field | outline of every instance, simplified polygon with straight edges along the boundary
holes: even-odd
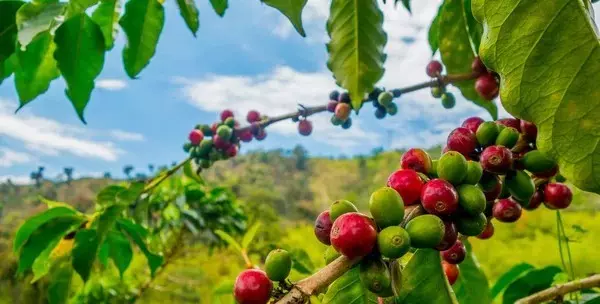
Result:
[[[236,193],[252,224],[261,221],[262,225],[250,255],[254,262],[261,263],[261,259],[272,247],[303,248],[310,259],[309,267],[316,269],[324,265],[323,254],[325,247],[313,237],[312,222],[318,212],[326,208],[333,200],[345,198],[355,202],[361,210],[366,210],[369,193],[384,184],[388,174],[397,168],[401,151],[384,152],[374,151],[371,155],[351,158],[310,158],[300,146],[291,151],[256,151],[214,167],[203,176],[210,184],[228,186]],[[138,303],[159,303],[167,301],[181,303],[231,303],[232,299],[228,292],[231,282],[243,267],[243,260],[234,250],[223,248],[211,249],[190,237],[164,270],[149,286],[145,284],[147,269],[143,256],[136,255],[134,263],[121,281],[116,271],[110,275],[92,279],[101,280],[104,291],[99,289],[97,302],[106,301],[100,295],[111,294],[110,303],[128,303],[128,296],[143,292]],[[15,229],[24,218],[43,209],[44,205],[39,202],[39,196],[72,203],[82,210],[90,210],[93,206],[94,192],[114,181],[105,179],[80,179],[69,184],[45,182],[39,189],[34,186],[2,186],[3,213],[0,219],[1,238],[0,245],[0,303],[43,303],[44,299],[38,290],[43,290],[44,282],[31,285],[14,278],[15,261],[10,242]],[[497,224],[494,238],[484,241],[472,239],[475,255],[492,283],[511,266],[524,262],[537,266],[562,265],[556,235],[556,213],[543,207],[533,212],[526,212],[516,224]],[[570,243],[574,270],[578,276],[600,272],[600,247],[593,245],[600,243],[600,238],[596,232],[600,230],[600,198],[587,193],[576,192],[573,207],[562,213]],[[77,283],[80,288],[87,288],[93,284]],[[219,287],[228,294],[219,297]],[[431,155],[439,154],[439,149],[432,149]],[[301,277],[301,273],[294,273],[292,279]]]

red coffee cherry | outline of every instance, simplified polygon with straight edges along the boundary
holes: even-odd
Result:
[[[503,222],[509,223],[517,221],[520,217],[522,213],[522,209],[520,204],[511,198],[501,199],[497,200],[493,207],[493,215],[498,221]]]
[[[440,179],[433,179],[425,184],[422,190],[420,198],[422,206],[428,213],[440,216],[447,216],[453,214],[458,208],[458,194],[455,188],[447,181]]]
[[[231,110],[227,109],[225,110],[223,110],[220,115],[221,121],[224,122],[227,118],[235,116]]]
[[[444,222],[444,236],[442,240],[439,245],[435,247],[437,250],[442,251],[447,250],[457,241],[458,237],[458,235],[457,230],[455,225],[452,221],[448,220]]]
[[[259,112],[254,110],[252,110],[248,112],[246,118],[249,124],[250,123],[257,122],[261,120],[261,117]]]
[[[475,88],[477,92],[483,99],[488,100],[492,100],[498,95],[499,89],[498,83],[495,77],[490,73],[480,74],[475,83]]]
[[[200,144],[204,137],[203,133],[199,130],[195,129],[189,133],[189,139],[191,143],[191,144],[195,146]]]
[[[444,261],[442,261],[442,267],[450,285],[453,285],[456,281],[459,275],[459,269],[457,265],[448,263]]]
[[[480,158],[480,163],[483,169],[489,172],[497,174],[506,174],[512,168],[513,160],[512,152],[507,148],[503,146],[489,146],[482,151]]]
[[[429,62],[426,68],[426,74],[430,77],[435,77],[441,73],[443,69],[443,68],[442,64],[438,61],[437,60],[433,60]]]
[[[469,118],[468,118],[463,122],[461,126],[468,129],[475,134],[476,133],[478,128],[484,121],[482,118],[478,117],[471,117]]]
[[[519,119],[513,118],[506,118],[502,119],[496,120],[496,123],[500,125],[503,125],[507,127],[511,127],[517,129],[515,130],[521,131],[521,124]]]
[[[463,127],[460,127],[453,130],[449,135],[447,139],[447,149],[451,151],[456,151],[462,154],[466,157],[470,157],[470,156],[475,150],[478,144],[475,133],[468,129]]]
[[[472,63],[472,71],[477,74],[481,74],[488,73],[488,71],[486,67],[479,57],[475,57],[475,58]]]
[[[537,190],[533,195],[530,200],[528,204],[525,208],[527,210],[534,210],[538,208],[542,203],[544,200],[544,192],[541,190]]]
[[[388,177],[387,186],[392,188],[398,192],[402,198],[405,205],[410,205],[418,203],[424,183],[424,182],[421,178],[416,171],[408,169],[402,169],[404,170],[399,170],[393,173]]]
[[[312,132],[312,124],[310,121],[306,120],[300,120],[298,124],[298,130],[301,135],[305,136],[309,136]]]
[[[463,243],[459,240],[457,240],[449,249],[442,252],[442,258],[447,262],[451,264],[458,264],[462,262],[465,258],[466,256],[466,249]]]
[[[407,151],[402,155],[401,160],[401,167],[404,169],[409,169],[426,174],[430,172],[432,165],[432,161],[428,153],[422,149],[412,148]]]
[[[314,231],[315,235],[320,242],[326,245],[330,245],[331,243],[330,239],[330,235],[333,224],[331,220],[329,209],[320,213],[316,220],[314,227]]]
[[[488,239],[492,237],[494,233],[494,227],[490,219],[488,221],[487,225],[485,229],[481,234],[477,236],[477,238],[482,239]]]
[[[535,142],[536,140],[538,131],[536,125],[531,122],[526,121],[524,120],[520,120],[520,130],[523,135],[527,141],[531,142]]]
[[[565,209],[571,204],[572,200],[572,193],[570,189],[564,184],[560,183],[550,183],[544,186],[544,203],[547,208],[552,209]]]
[[[330,237],[331,243],[336,250],[350,259],[366,256],[372,251],[376,243],[377,237],[377,231],[374,222],[365,215],[356,212],[344,213],[336,219],[333,224]]]

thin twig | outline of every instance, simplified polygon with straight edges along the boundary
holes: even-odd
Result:
[[[596,274],[587,278],[569,282],[564,284],[554,286],[519,300],[514,304],[527,304],[542,303],[546,301],[549,301],[558,297],[561,297],[566,294],[585,289],[596,287],[600,287],[600,274]]]
[[[165,180],[174,174],[181,168],[189,161],[192,159],[190,158],[186,158],[186,159],[182,161],[172,168],[167,171],[160,172],[159,174],[150,180],[148,182],[144,188],[142,193],[146,193],[150,191],[156,187]]]

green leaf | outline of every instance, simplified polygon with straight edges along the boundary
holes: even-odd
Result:
[[[48,304],[61,304],[68,303],[69,300],[70,290],[72,279],[72,271],[73,271],[69,257],[70,256],[63,256],[58,262],[54,264],[50,272],[50,277],[47,294],[48,294]]]
[[[210,2],[215,12],[216,13],[221,17],[223,17],[227,8],[228,8],[228,0],[210,0]]]
[[[314,271],[314,266],[308,254],[304,249],[298,248],[292,248],[290,251],[292,258],[293,263],[292,266],[295,270],[303,274],[312,274]]]
[[[409,261],[403,271],[403,277],[401,293],[396,299],[396,303],[427,303],[446,304],[444,303],[458,304],[453,291],[449,285],[442,267],[439,251],[428,249],[418,249]]]
[[[532,269],[511,283],[506,289],[503,295],[503,304],[511,304],[522,298],[550,287],[553,281],[554,275],[561,272],[561,268],[554,266],[550,266],[540,269]]]
[[[351,304],[368,303],[377,303],[376,296],[367,290],[360,280],[359,273],[360,272],[359,267],[354,267],[332,283],[326,293],[322,300],[322,304],[346,304],[353,303]]]
[[[302,18],[302,12],[308,0],[260,0],[265,4],[274,8],[278,10],[289,19],[292,24],[296,30],[302,37],[306,37],[305,31],[303,27]]]
[[[257,222],[249,228],[243,237],[241,245],[243,249],[248,249],[250,244],[251,244],[255,237],[262,224],[259,222]]]
[[[80,275],[84,282],[88,280],[92,267],[96,258],[100,243],[100,239],[95,229],[84,229],[77,232],[73,249],[72,250],[72,261],[73,269]]]
[[[194,0],[178,0],[176,1],[180,11],[180,13],[186,24],[189,29],[190,29],[195,37],[199,28],[199,13],[198,9]]]
[[[94,87],[94,80],[101,73],[104,63],[104,52],[105,48],[103,35],[99,27],[94,21],[84,13],[71,17],[57,29],[55,37],[55,42],[57,46],[54,56],[58,63],[58,67],[67,83],[66,95],[68,96],[82,122],[86,123],[83,114],[84,110],[87,105]]]
[[[62,207],[55,208],[49,209],[41,213],[31,217],[24,223],[20,227],[17,232],[14,238],[13,247],[13,251],[16,255],[21,249],[21,248],[34,232],[41,226],[45,224],[49,221],[59,217],[68,216],[73,216],[77,214],[73,209]],[[80,218],[83,220],[83,217]]]
[[[232,281],[226,280],[219,283],[213,290],[213,295],[227,295],[231,294],[231,293],[234,288],[234,281]]]
[[[471,44],[469,33],[467,29],[466,24],[463,1],[461,0],[445,0],[439,19],[439,48],[442,60],[445,66],[447,73],[451,74],[466,73],[471,73],[471,65],[475,57]],[[459,88],[462,94],[466,99],[483,108],[489,112],[493,119],[497,119],[498,112],[496,104],[492,101],[488,101],[481,98],[476,91],[474,86],[475,80],[457,82],[453,85]]]
[[[103,206],[107,206],[115,204],[117,204],[117,197],[119,193],[127,190],[127,188],[123,186],[117,185],[109,185],[99,191],[96,197],[96,201],[98,205]]]
[[[84,221],[80,216],[70,215],[64,215],[62,216],[56,217],[39,226],[29,237],[20,250],[19,259],[19,263],[17,273],[23,273],[31,268],[36,258],[48,247],[52,244],[56,244],[58,239],[59,240],[69,233],[77,229]],[[49,209],[51,210],[55,210],[59,208]]]
[[[3,65],[4,61],[10,57],[15,51],[16,39],[17,31],[16,18],[16,14],[19,9],[25,2],[19,1],[2,1],[0,4],[0,65]]]
[[[383,29],[383,14],[379,8],[376,0],[351,1],[343,0],[332,0],[329,18],[327,22],[327,29],[330,39],[327,48],[329,55],[327,66],[332,71],[337,84],[349,91],[353,108],[358,111],[366,94],[371,92],[383,75],[385,70],[383,65],[387,56],[382,52],[387,41],[387,35]]]
[[[61,239],[57,239],[46,248],[35,260],[32,266],[32,271],[34,276],[30,282],[31,285],[43,277],[48,274],[54,261],[55,260],[51,258],[51,254],[57,245],[60,243]]]
[[[121,230],[132,239],[135,244],[139,247],[146,257],[151,271],[151,275],[154,276],[156,270],[162,265],[163,261],[163,257],[159,255],[152,253],[148,248],[146,244],[147,232],[143,227],[139,225],[134,223],[127,219],[118,219],[117,223],[120,229]]]
[[[494,299],[511,283],[525,272],[529,270],[534,268],[533,266],[527,263],[521,263],[514,266],[500,276],[490,291],[491,293],[492,299]]]
[[[472,246],[466,239],[462,241],[467,250],[467,254],[465,260],[459,264],[460,274],[453,287],[458,303],[465,304],[488,304],[492,302],[492,299],[490,293],[488,279],[482,271],[478,262],[472,251]]]
[[[84,12],[89,8],[95,5],[100,1],[98,0],[70,0],[68,3],[66,16],[69,17],[75,16],[80,13]]]
[[[92,15],[92,19],[100,28],[103,34],[105,42],[106,49],[109,50],[113,48],[115,39],[116,39],[118,32],[118,22],[119,18],[122,8],[121,0],[102,0],[98,6],[95,10]]]
[[[161,3],[156,0],[129,0],[125,6],[125,13],[119,22],[127,37],[127,43],[123,51],[123,58],[125,69],[130,78],[134,78],[148,65],[150,60],[155,53],[156,48],[164,23],[164,9]]]
[[[80,212],[76,211],[74,207],[64,202],[56,201],[45,198],[44,197],[40,195],[38,197],[41,202],[47,205],[48,209],[56,208],[59,207],[63,207],[72,209],[78,213]]]
[[[33,100],[38,96],[47,91],[52,81],[60,76],[56,61],[53,56],[56,46],[49,31],[46,31],[41,33],[29,44],[25,50],[21,49],[17,50],[17,56],[18,64],[15,73],[15,84],[19,98],[21,108]]]
[[[107,235],[105,243],[109,245],[109,255],[112,260],[119,271],[121,278],[122,278],[124,273],[128,268],[132,260],[133,256],[133,252],[131,244],[127,238],[123,234],[119,232],[112,231]]]
[[[220,230],[215,230],[214,233],[218,235],[221,239],[240,252],[242,252],[242,246],[230,235],[224,231]]]
[[[29,2],[22,6],[17,13],[16,20],[18,31],[17,39],[22,48],[25,48],[38,34],[49,30],[52,31],[62,23],[63,16],[65,12],[67,3],[55,1],[35,1],[33,2]]]
[[[428,40],[432,53],[432,55],[436,53],[439,48],[439,24],[440,16],[442,13],[443,8],[443,4],[442,3],[439,7],[438,12],[432,21],[432,22],[429,29],[428,36]]]
[[[485,31],[480,48],[480,55],[485,64],[501,75],[501,99],[506,110],[515,116],[535,123],[538,129],[537,148],[558,161],[561,173],[572,183],[580,189],[600,193],[600,134],[597,123],[600,119],[600,111],[596,110],[600,103],[600,91],[597,86],[600,81],[600,40],[591,16],[584,6],[583,1],[562,0],[533,2],[513,0],[473,0],[473,11],[475,16],[484,26]]]
[[[473,15],[471,6],[472,0],[463,0],[463,6],[466,24],[472,46],[476,54],[478,52],[481,40],[483,33],[483,28],[481,24],[476,21]]]
[[[397,5],[398,2],[402,2],[403,5],[409,13],[412,13],[411,9],[410,0],[395,0],[395,4],[393,5]]]
[[[15,69],[17,64],[17,58],[14,52],[13,54],[0,64],[0,85],[7,78],[11,76]]]
[[[183,169],[184,175],[195,181],[199,184],[204,185],[205,183],[203,179],[199,175],[195,173],[193,169],[192,164],[190,161],[188,161],[184,164]]]

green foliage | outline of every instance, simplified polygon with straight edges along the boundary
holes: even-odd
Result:
[[[507,286],[507,287],[503,294],[503,304],[511,304],[522,298],[545,289],[551,286],[555,275],[561,272],[561,269],[555,266],[550,266],[540,269],[531,269]]]
[[[200,25],[199,20],[199,12],[194,0],[177,0],[176,2],[179,8],[181,16],[184,20],[187,26],[195,37]]]
[[[257,233],[261,226],[261,222],[257,223],[256,223],[249,228],[243,237],[241,245],[243,249],[248,249],[251,244],[253,241]]]
[[[127,37],[127,44],[123,51],[123,60],[126,71],[130,78],[135,78],[149,63],[155,52],[159,37],[162,31],[164,23],[164,6],[157,0],[129,0],[125,6],[125,13],[119,22]]]
[[[5,60],[9,58],[15,50],[15,43],[14,43],[17,33],[16,16],[17,10],[25,3],[21,1],[2,1],[0,4],[0,66],[2,66]]]
[[[121,0],[101,0],[98,6],[94,11],[92,15],[92,19],[100,28],[103,34],[106,50],[109,50],[113,48],[116,37],[118,33],[118,20],[122,9],[122,5]]]
[[[458,303],[452,289],[449,285],[442,268],[440,255],[438,251],[430,249],[418,249],[414,255],[410,259],[403,271],[403,277],[401,293],[396,298],[396,303],[415,303],[419,302],[434,303],[449,303],[453,304]]]
[[[95,261],[97,252],[100,245],[100,241],[95,229],[85,229],[77,232],[73,249],[72,250],[72,260],[73,268],[81,277],[84,281],[88,280],[92,267]]]
[[[438,43],[441,56],[443,62],[447,73],[471,73],[471,64],[476,56],[473,50],[467,20],[472,16],[467,16],[464,7],[463,0],[445,0],[439,13],[437,29]],[[496,105],[492,102],[482,99],[475,90],[474,86],[475,80],[463,81],[453,84],[459,88],[463,96],[477,105],[484,108],[489,112],[493,119],[496,119],[498,114]],[[429,34],[433,40],[436,34]],[[473,24],[473,28],[477,28],[478,24]]]
[[[123,275],[129,266],[133,257],[133,252],[131,244],[127,238],[120,232],[114,231],[110,231],[107,235],[105,240],[98,254],[99,261],[100,259],[106,267],[108,264],[108,258],[112,259],[119,272],[122,279]]]
[[[59,217],[68,216],[75,216],[77,212],[72,209],[64,207],[59,207],[55,208],[51,208],[44,212],[34,216],[30,218],[20,227],[15,236],[13,246],[13,252],[17,254],[33,233],[38,230],[41,226],[54,219]]]
[[[376,296],[367,290],[365,286],[361,282],[359,275],[360,271],[359,267],[354,267],[331,284],[324,297],[322,303],[325,304],[362,303],[377,303]]]
[[[506,287],[510,284],[525,272],[534,268],[533,266],[527,263],[520,263],[515,265],[500,276],[494,285],[490,290],[491,295],[492,299],[493,299],[506,289]]]
[[[465,260],[459,264],[460,273],[458,279],[452,287],[455,293],[458,303],[465,304],[482,304],[491,303],[492,299],[487,278],[481,269],[479,264],[472,250],[472,246],[468,240],[464,238],[463,243],[466,247],[467,253]]]
[[[484,26],[485,31],[480,48],[480,55],[486,65],[500,74],[502,83],[501,97],[504,107],[515,116],[535,123],[539,129],[537,144],[539,149],[558,161],[561,173],[575,185],[583,190],[600,192],[600,168],[596,160],[600,155],[600,148],[595,144],[600,138],[596,126],[600,113],[593,110],[599,103],[597,84],[600,80],[600,41],[591,16],[584,6],[584,1],[563,0],[537,3],[525,3],[515,0],[473,0],[473,14]],[[558,72],[562,77],[556,78]]]
[[[118,219],[117,224],[118,228],[125,234],[131,238],[134,243],[138,246],[145,256],[149,265],[152,277],[158,268],[162,265],[163,261],[163,257],[150,251],[146,243],[146,239],[148,236],[148,232],[141,226],[132,222],[131,220],[125,219]]]
[[[227,8],[228,8],[228,0],[210,0],[210,2],[215,12],[216,13],[221,17],[223,17]]]
[[[58,262],[53,265],[50,276],[50,282],[48,288],[48,302],[51,304],[60,304],[68,302],[69,296],[73,273],[72,274],[73,269],[69,257],[62,257]]]
[[[327,48],[329,55],[327,66],[332,71],[337,84],[349,91],[353,108],[358,111],[361,107],[364,96],[372,91],[375,85],[382,77],[385,70],[383,66],[386,58],[383,49],[387,41],[387,35],[383,29],[383,14],[379,8],[376,0],[355,1],[333,0],[330,9],[330,14],[327,24],[327,31],[330,38]]]
[[[260,0],[265,4],[274,8],[278,10],[287,17],[292,24],[296,30],[302,37],[306,36],[303,26],[301,16],[302,16],[302,12],[308,0]]]
[[[84,13],[79,13],[68,20],[57,29],[55,36],[56,50],[54,54],[59,69],[67,84],[66,94],[71,101],[81,121],[85,122],[83,113],[87,105],[94,87],[94,80],[101,73],[104,63],[104,52],[105,46],[103,33],[97,24],[89,17]]]
[[[17,11],[16,18],[16,22],[18,30],[17,40],[21,47],[27,47],[32,40],[40,33],[47,31],[56,29],[60,25],[62,16],[64,16],[67,5],[67,3],[61,2],[55,1],[29,2],[25,4]]]

